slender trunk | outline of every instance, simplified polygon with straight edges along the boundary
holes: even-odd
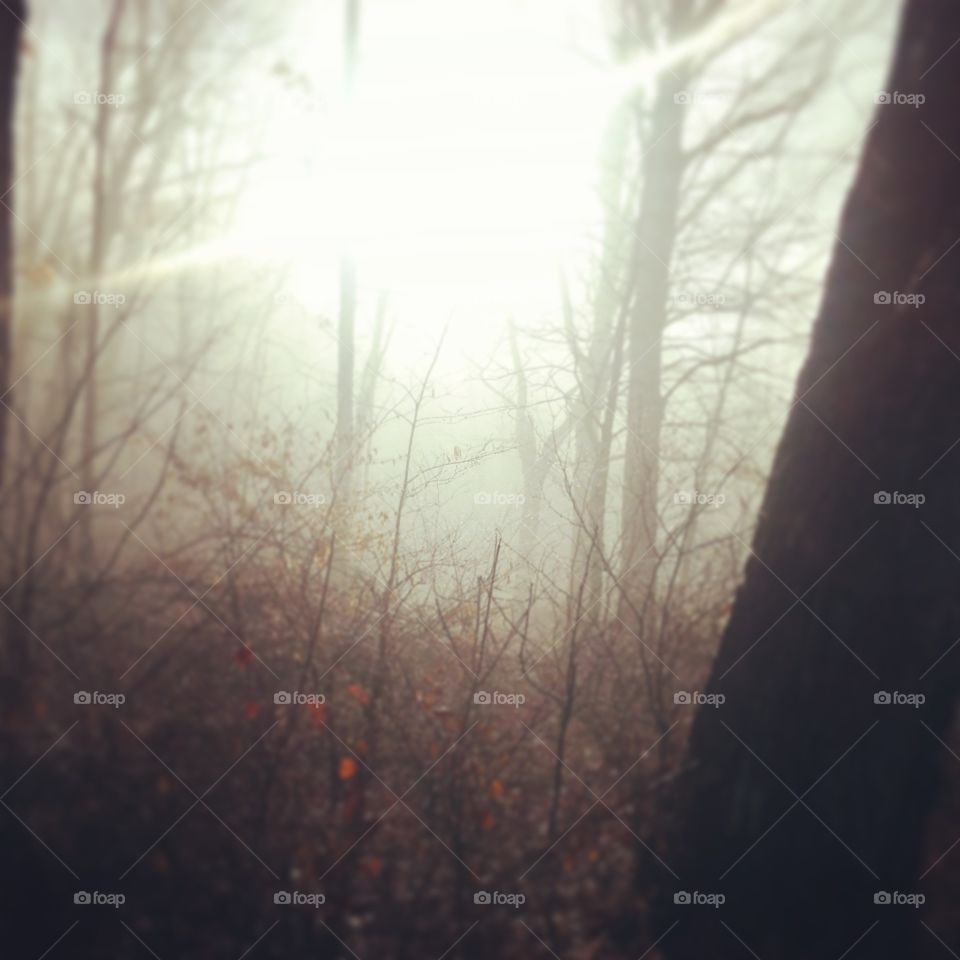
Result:
[[[338,358],[336,430],[337,434],[337,477],[344,493],[349,490],[349,477],[354,457],[353,445],[354,435],[354,401],[355,331],[356,292],[356,269],[354,259],[348,254],[342,254],[340,262],[340,304],[338,324]]]
[[[5,478],[9,419],[7,411],[11,403],[13,327],[14,261],[12,211],[13,203],[14,135],[14,121],[20,41],[26,4],[13,0],[0,8],[0,192],[0,296],[0,415],[0,486]]]
[[[515,326],[511,320],[509,324],[510,346],[517,386],[515,410],[516,422],[515,434],[521,470],[523,501],[521,508],[519,543],[520,554],[530,562],[535,563],[533,553],[539,542],[540,513],[544,482],[546,478],[545,451],[541,453],[533,420],[529,412],[529,394],[524,362],[521,355]]]
[[[388,301],[386,293],[381,293],[378,299],[371,345],[363,368],[357,393],[355,424],[354,430],[358,438],[358,454],[362,452],[362,471],[360,482],[362,490],[366,490],[368,484],[369,468],[374,426],[374,415],[377,384],[382,371],[383,361],[388,348],[389,334],[386,328]]]
[[[104,103],[96,106],[93,202],[89,275],[94,293],[101,290],[108,240],[108,176],[107,163],[113,107]],[[99,346],[100,312],[98,299],[95,294],[85,311],[87,368],[82,421],[81,477],[84,489],[92,492],[97,484],[96,457],[98,410],[98,373],[96,360]],[[101,95],[114,93],[114,56],[118,33],[127,0],[114,0],[106,30],[101,41],[99,91]],[[83,555],[89,557],[92,545],[91,510],[80,512],[80,530]]]
[[[604,443],[606,387],[620,373],[610,358],[616,354],[614,323],[627,293],[624,282],[625,238],[627,233],[623,217],[623,194],[630,115],[629,105],[624,105],[612,118],[603,144],[600,194],[605,216],[604,235],[594,298],[593,331],[581,374],[581,398],[577,409],[575,490],[583,520],[577,533],[572,574],[572,583],[578,583],[586,570],[587,615],[599,615],[597,602],[601,595],[602,552],[610,451],[610,445]]]
[[[659,518],[658,498],[661,433],[663,410],[661,391],[662,338],[666,322],[670,267],[677,226],[683,164],[682,131],[686,108],[682,92],[686,81],[680,68],[661,75],[649,132],[649,146],[643,160],[643,188],[636,230],[635,297],[629,324],[627,422],[622,508],[621,583],[631,602],[622,604],[621,618],[638,634],[642,629],[632,611],[644,607],[653,589],[657,564],[656,543]]]
[[[337,467],[334,475],[343,494],[349,494],[351,472],[355,455],[354,446],[354,379],[355,357],[355,323],[357,292],[357,271],[354,253],[347,244],[341,255],[339,272],[340,298],[338,322],[338,344],[336,442]],[[353,101],[358,57],[360,0],[346,0],[344,44],[344,84],[346,107],[349,112]]]
[[[917,894],[922,834],[937,791],[942,744],[960,684],[960,602],[956,588],[960,542],[960,446],[957,441],[960,268],[960,177],[954,156],[960,149],[960,48],[950,46],[960,34],[960,7],[952,0],[910,0],[887,90],[926,98],[920,107],[894,103],[879,107],[843,217],[811,348],[773,467],[750,558],[706,692],[725,696],[723,706],[702,708],[696,716],[679,791],[675,840],[667,858],[683,879],[664,896],[674,927],[663,943],[670,959],[743,957],[745,943],[764,960],[821,960],[826,957],[881,960],[914,956],[920,912],[907,906],[874,902],[877,892]],[[676,889],[725,895],[722,909],[671,904]],[[884,701],[883,692],[926,698],[916,709]]]

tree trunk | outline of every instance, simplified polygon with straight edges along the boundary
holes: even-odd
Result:
[[[91,238],[89,277],[95,294],[101,291],[109,243],[108,214],[111,199],[108,168],[113,108],[105,104],[98,104],[94,132],[94,164],[92,194]],[[97,443],[99,412],[98,354],[100,346],[101,308],[95,295],[84,315],[86,330],[86,367],[83,374],[86,378],[82,418],[81,481],[84,491],[93,492],[97,484]],[[126,0],[114,0],[101,42],[100,56],[99,93],[108,95],[114,93],[114,79],[116,74],[115,55],[120,27],[126,9]],[[82,555],[89,558],[93,551],[92,512],[84,509],[79,516]]]
[[[388,350],[391,333],[387,328],[388,300],[386,292],[381,292],[378,298],[371,344],[361,373],[355,406],[354,433],[357,438],[357,454],[362,457],[362,473],[360,479],[360,488],[365,492],[367,488],[375,422],[375,403],[378,381],[382,372],[384,360]]]
[[[354,457],[354,383],[355,349],[356,269],[352,255],[345,253],[340,257],[340,300],[338,326],[338,361],[337,376],[336,451],[337,459],[336,478],[345,494],[349,489],[349,480]]]
[[[844,214],[809,355],[773,466],[749,562],[706,690],[727,700],[697,713],[679,789],[674,838],[666,858],[681,879],[669,879],[663,912],[674,925],[662,943],[671,960],[760,956],[767,960],[910,958],[920,912],[908,906],[874,903],[877,892],[915,894],[923,828],[935,797],[939,758],[957,690],[960,624],[960,525],[958,411],[960,407],[960,110],[960,45],[960,6],[951,0],[909,0],[888,91],[926,97],[921,107],[895,102],[879,107]],[[673,905],[675,891],[724,894],[724,906]],[[880,691],[926,697],[920,708],[874,702]],[[923,505],[889,502],[879,492],[923,495]],[[921,306],[885,302],[881,292],[926,298]]]
[[[592,619],[599,617],[602,592],[602,558],[604,543],[604,529],[611,446],[604,427],[608,416],[608,386],[613,379],[619,382],[623,334],[616,327],[619,312],[625,308],[625,299],[629,297],[624,266],[628,230],[623,211],[625,172],[633,104],[625,103],[613,113],[604,138],[601,159],[600,198],[604,213],[603,241],[598,265],[593,307],[593,326],[589,343],[578,372],[579,392],[575,415],[576,453],[574,487],[581,519],[576,534],[572,567],[572,585],[586,580],[585,614]],[[571,342],[575,345],[575,334],[571,328]],[[618,396],[614,392],[612,402],[616,406]]]
[[[20,40],[26,9],[22,0],[10,0],[4,5],[0,5],[0,201],[0,305],[0,424],[0,485],[4,481],[7,461],[8,407],[11,403],[13,296],[14,291],[13,270],[14,259],[12,226],[14,151],[14,121]]]
[[[643,190],[636,230],[635,297],[629,324],[627,422],[622,508],[621,581],[631,603],[621,605],[621,617],[635,633],[643,630],[632,610],[643,608],[652,589],[657,565],[656,541],[659,518],[658,498],[661,430],[663,411],[661,388],[662,338],[666,322],[670,267],[677,226],[683,163],[682,130],[686,107],[681,94],[685,81],[680,66],[660,77],[649,136],[650,145],[643,160]]]
[[[340,488],[340,495],[349,495],[352,469],[355,457],[354,442],[354,379],[355,357],[355,322],[357,291],[357,272],[355,256],[350,243],[346,243],[340,258],[339,278],[340,294],[338,325],[338,344],[336,442],[337,465],[334,477]],[[348,111],[353,100],[358,58],[360,0],[346,0],[344,44],[344,94]]]

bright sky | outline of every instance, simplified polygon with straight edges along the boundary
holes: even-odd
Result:
[[[471,331],[519,311],[536,316],[557,306],[559,266],[576,260],[596,234],[595,187],[601,129],[616,98],[610,75],[589,57],[604,46],[599,22],[566,14],[557,0],[491,0],[480,7],[440,0],[414,0],[403,4],[364,0],[358,87],[352,107],[341,98],[342,2],[314,6],[295,33],[308,49],[298,51],[299,65],[316,65],[314,110],[296,96],[276,105],[266,143],[273,160],[249,190],[241,208],[240,235],[243,245],[265,248],[280,261],[293,262],[292,293],[312,309],[335,314],[337,255],[345,247],[357,255],[361,288],[371,291],[386,288],[403,315],[405,331],[433,335],[450,319],[452,337],[469,350]]]

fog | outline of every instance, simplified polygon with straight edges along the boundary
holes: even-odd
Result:
[[[19,41],[10,203],[13,283],[3,460],[4,579],[9,675],[5,783],[44,756],[11,795],[10,846],[26,891],[54,890],[56,928],[7,933],[19,956],[38,956],[63,932],[54,956],[374,956],[637,957],[655,946],[651,891],[663,881],[659,824],[692,720],[685,693],[703,689],[747,559],[773,456],[790,412],[858,158],[882,105],[900,9],[883,0],[618,0],[491,0],[479,6],[448,0],[32,0]],[[126,893],[123,907],[91,917],[64,898],[84,889]],[[526,898],[516,915],[473,916],[485,890]],[[276,906],[281,891],[326,897],[322,909]],[[125,698],[84,707],[78,690]],[[290,707],[277,692],[319,696]],[[64,790],[79,797],[68,814],[56,802]]]

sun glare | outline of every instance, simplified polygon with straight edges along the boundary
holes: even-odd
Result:
[[[598,216],[595,192],[600,134],[615,97],[610,75],[574,46],[565,27],[546,32],[543,25],[556,18],[556,8],[501,0],[484,6],[482,31],[447,4],[424,0],[410,5],[368,4],[362,25],[361,58],[355,93],[348,103],[341,93],[335,68],[321,69],[316,79],[318,111],[302,111],[295,102],[274,114],[269,137],[270,159],[240,211],[241,247],[289,264],[298,297],[320,310],[336,303],[336,263],[342,252],[355,258],[363,289],[384,291],[422,308],[422,317],[449,311],[543,309],[557,303],[557,268],[576,259],[588,243]],[[337,20],[325,21],[332,66],[338,67],[335,26]]]

